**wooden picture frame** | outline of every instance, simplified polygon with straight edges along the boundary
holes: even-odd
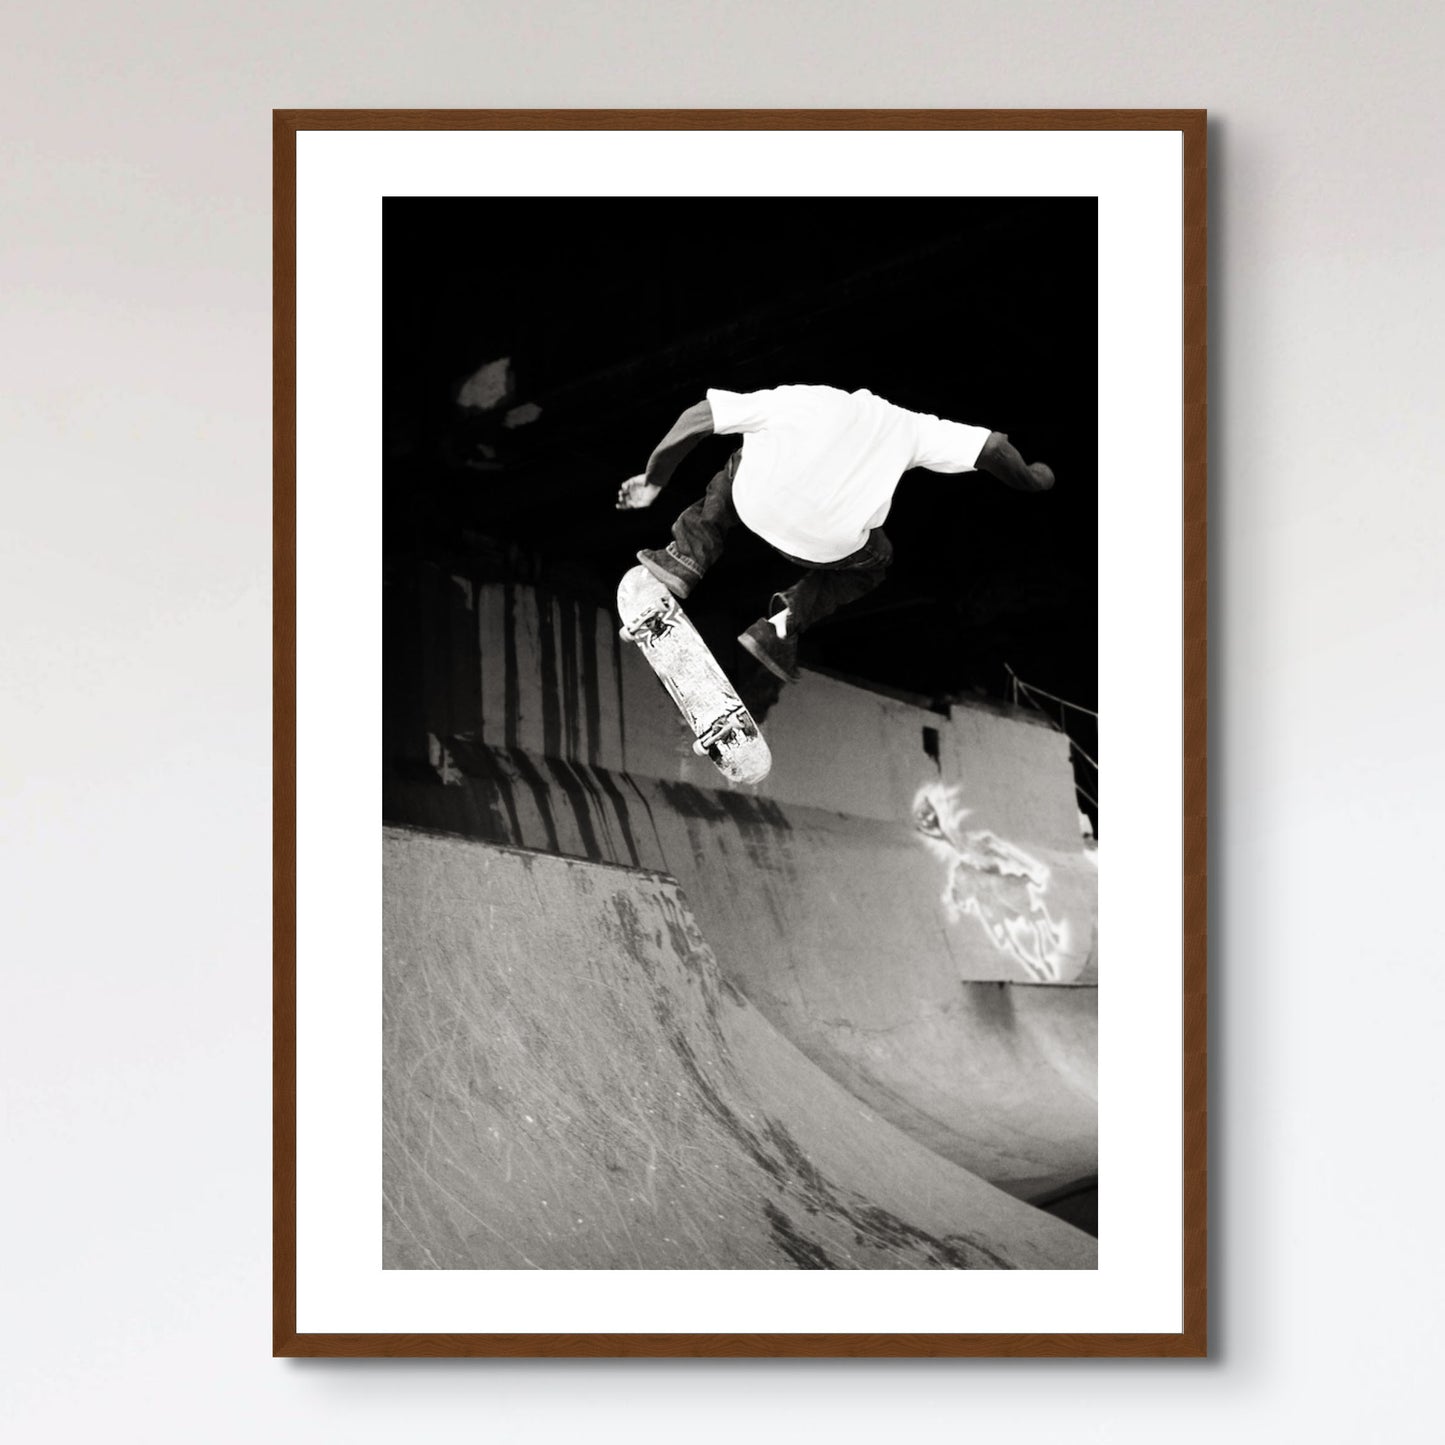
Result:
[[[1204,111],[652,110],[626,111],[285,111],[274,112],[274,1022],[274,1354],[278,1356],[1051,1356],[1201,1356],[1206,1354],[1207,1198],[1206,776],[1207,702],[1206,377],[1206,117]],[[1182,537],[1182,739],[1182,936],[1179,941],[1182,1137],[1180,1328],[1171,1332],[633,1332],[572,1331],[484,1333],[298,1329],[298,1007],[297,1003],[298,373],[297,292],[298,140],[311,133],[518,132],[525,131],[990,132],[1167,132],[1178,136],[1182,250]]]

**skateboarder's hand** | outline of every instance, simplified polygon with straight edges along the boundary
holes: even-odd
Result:
[[[1054,472],[1044,463],[1032,463],[1028,469],[1035,481],[1037,490],[1049,490],[1054,486],[1055,482]]]
[[[661,487],[648,483],[645,476],[641,474],[630,478],[620,486],[615,507],[622,510],[641,509],[650,506],[660,493]]]

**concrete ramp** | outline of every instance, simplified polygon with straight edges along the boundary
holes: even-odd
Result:
[[[388,583],[388,693],[384,817],[389,822],[524,849],[665,874],[677,880],[727,979],[801,1052],[868,1107],[948,1161],[1022,1199],[1041,1201],[1097,1177],[1098,854],[1081,837],[1067,738],[995,704],[960,702],[941,712],[806,671],[766,719],[775,767],[758,788],[729,788],[709,763],[696,757],[673,705],[634,647],[620,643],[610,609],[534,586],[421,566]]]
[[[389,827],[384,831],[385,1086],[384,1263],[387,1268],[861,1268],[1094,1268],[1096,1242],[939,1156],[862,1103],[784,1038],[726,979],[676,880],[664,874]]]

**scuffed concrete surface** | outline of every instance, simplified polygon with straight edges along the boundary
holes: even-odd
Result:
[[[677,882],[665,875],[397,829],[385,830],[384,1264],[389,1268],[841,1268],[1093,1268],[1095,1242],[932,1153],[861,1103],[791,1045],[725,980]]]

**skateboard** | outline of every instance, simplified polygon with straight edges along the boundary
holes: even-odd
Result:
[[[724,776],[735,783],[754,784],[766,778],[771,766],[771,752],[754,719],[673,594],[641,565],[629,569],[618,586],[618,607],[623,638],[636,644],[678,707],[695,738],[693,752],[709,758]]]

